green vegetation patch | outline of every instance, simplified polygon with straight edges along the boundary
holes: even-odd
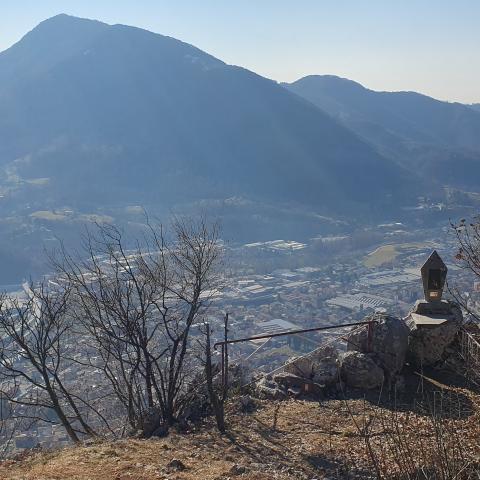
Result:
[[[377,267],[392,261],[397,257],[399,253],[395,245],[385,245],[378,248],[366,256],[363,262],[366,268],[370,268]]]
[[[30,213],[30,217],[43,220],[54,221],[63,221],[67,219],[67,215],[60,213],[56,213],[52,211],[44,210],[40,211],[37,211],[31,214]]]
[[[395,244],[390,244],[379,247],[365,257],[363,261],[364,266],[368,268],[374,268],[394,261],[400,254],[424,249],[429,247],[433,249],[437,247],[433,242],[411,242],[393,245]]]

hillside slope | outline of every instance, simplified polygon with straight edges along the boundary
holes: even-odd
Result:
[[[385,155],[398,161],[403,165],[424,175],[429,179],[456,186],[480,186],[480,113],[469,107],[458,103],[447,103],[413,92],[378,92],[370,90],[357,83],[347,79],[328,75],[313,75],[302,78],[291,84],[285,84],[286,88],[311,102],[325,111],[377,148]]]
[[[386,160],[373,149],[317,108],[273,82],[244,69],[228,65],[198,49],[174,39],[131,27],[105,24],[61,15],[44,22],[11,48],[0,55],[0,165],[4,165],[6,182],[48,178],[48,182],[35,199],[53,204],[86,205],[127,201],[157,201],[169,205],[184,199],[220,198],[243,194],[275,201],[293,201],[335,211],[365,210],[370,212],[380,204],[386,209],[411,200],[412,186],[406,171]]]
[[[237,477],[247,480],[259,480],[361,479],[375,478],[364,440],[358,428],[363,428],[367,419],[374,419],[372,429],[372,445],[381,458],[381,468],[393,475],[399,468],[394,459],[395,439],[391,433],[392,421],[401,427],[403,441],[411,442],[412,462],[423,460],[426,452],[436,448],[434,429],[431,418],[405,411],[398,411],[394,414],[389,410],[361,400],[341,400],[313,401],[259,402],[257,411],[251,414],[235,413],[230,407],[228,435],[221,436],[211,426],[205,425],[198,431],[185,434],[173,434],[163,439],[139,440],[124,440],[69,448],[55,452],[36,452],[19,459],[0,464],[0,477],[12,480],[41,480],[45,479],[94,480],[117,479],[151,480],[155,479],[218,480]],[[462,439],[462,446],[465,450],[465,459],[480,455],[478,422],[480,417],[478,397],[469,394],[475,405],[475,411],[469,418],[456,420],[453,427]],[[426,437],[430,441],[420,448]],[[444,447],[447,452],[450,447],[446,441]]]

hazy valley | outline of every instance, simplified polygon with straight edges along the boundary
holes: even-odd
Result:
[[[44,22],[0,56],[0,217],[3,266],[0,283],[11,284],[46,271],[41,259],[41,250],[53,248],[60,238],[73,244],[86,223],[114,220],[128,230],[142,229],[144,211],[163,220],[173,213],[195,215],[201,212],[222,220],[225,239],[236,244],[279,239],[305,241],[312,237],[351,234],[382,223],[402,222],[411,230],[418,224],[432,229],[478,206],[480,113],[465,105],[443,103],[415,93],[376,93],[350,81],[333,77],[307,77],[289,85],[281,85],[242,68],[229,65],[186,43],[138,29],[60,15]]]
[[[0,477],[7,479],[51,479],[306,480],[476,480],[480,474],[480,118],[472,33],[473,6],[464,12],[462,6],[383,4],[300,2],[171,2],[67,2],[73,15],[57,14],[60,0],[30,4],[0,6],[0,200]],[[398,86],[418,91],[380,91]]]

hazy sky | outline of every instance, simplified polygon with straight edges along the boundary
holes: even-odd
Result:
[[[168,0],[0,0],[0,50],[4,50],[41,21],[58,13],[64,13],[116,23],[133,25],[177,38],[192,44],[229,63],[241,65],[265,76],[281,81],[291,81],[308,74],[333,74],[350,78],[376,90],[415,90],[447,101],[480,102],[480,0]]]

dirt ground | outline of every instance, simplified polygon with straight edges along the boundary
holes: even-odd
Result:
[[[209,422],[187,433],[172,433],[167,438],[143,440],[130,439],[113,442],[102,442],[54,451],[37,451],[0,464],[0,479],[142,480],[167,479],[197,480],[238,478],[252,480],[376,478],[376,473],[392,475],[402,471],[407,463],[412,468],[436,460],[439,450],[450,463],[464,462],[469,465],[480,459],[480,396],[468,389],[459,387],[447,387],[430,378],[428,388],[416,386],[416,394],[426,395],[427,389],[438,392],[430,396],[429,412],[412,398],[391,401],[377,398],[378,392],[366,398],[359,394],[344,399],[292,400],[279,402],[257,401],[257,409],[251,413],[241,413],[235,400],[228,408],[228,434],[220,435]]]

